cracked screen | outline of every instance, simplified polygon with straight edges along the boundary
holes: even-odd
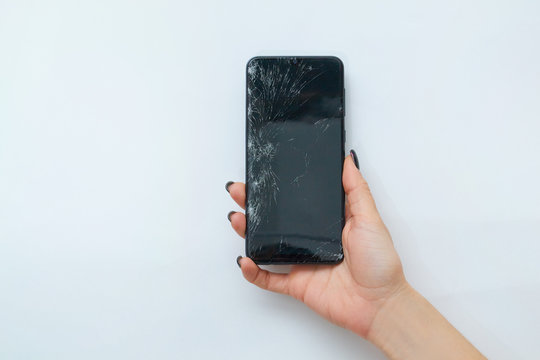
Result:
[[[246,193],[246,254],[259,264],[282,263],[332,263],[342,260],[341,232],[344,224],[344,196],[341,179],[344,155],[343,138],[344,99],[342,62],[334,57],[258,57],[250,60],[247,66]]]

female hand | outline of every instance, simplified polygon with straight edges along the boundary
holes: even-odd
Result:
[[[355,152],[351,150],[351,155],[345,158],[342,180],[346,195],[346,222],[342,234],[344,261],[337,265],[295,265],[289,274],[277,274],[260,269],[250,258],[238,257],[237,261],[248,281],[264,289],[293,296],[333,323],[350,330],[367,339],[377,346],[391,359],[485,359],[481,353],[466,339],[423,297],[411,287],[405,279],[400,260],[395,250],[389,233],[380,217],[368,186],[358,169]],[[226,187],[232,197],[241,207],[245,208],[245,186],[241,183],[228,183]],[[244,236],[246,224],[245,214],[232,212],[228,214],[232,225],[239,235]]]
[[[301,301],[322,316],[338,325],[351,330],[363,337],[367,337],[376,314],[386,301],[407,287],[400,260],[394,248],[391,237],[377,210],[368,185],[355,164],[355,154],[352,150],[350,156],[345,157],[342,180],[346,196],[346,222],[342,232],[342,240],[344,251],[344,261],[337,265],[295,265],[289,274],[279,274],[260,269],[249,257],[239,257],[237,261],[242,270],[244,277],[250,282],[264,289],[289,295]],[[245,184],[237,182],[227,184],[227,190],[238,205],[245,209]],[[245,214],[238,212],[230,212],[229,217],[232,226],[240,236],[244,237],[246,225]]]

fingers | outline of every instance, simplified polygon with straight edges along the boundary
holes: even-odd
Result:
[[[246,195],[245,184],[240,182],[233,182],[227,184],[226,188],[235,202],[243,209],[245,209],[245,201]]]
[[[237,260],[238,264],[241,268],[244,277],[248,281],[263,289],[283,294],[289,294],[289,279],[288,274],[279,274],[260,269],[249,257],[242,257]]]
[[[342,180],[344,189],[347,197],[347,215],[353,217],[357,216],[369,220],[375,220],[379,219],[379,215],[375,203],[368,185],[357,167],[356,167],[351,154],[345,158]]]
[[[228,216],[229,220],[230,221],[233,228],[241,237],[245,238],[246,220],[246,218],[244,214],[240,212],[231,211]]]
[[[249,282],[254,284],[263,289],[284,294],[288,294],[288,275],[273,273],[260,269],[250,258],[244,257],[238,257],[237,262],[241,268],[243,275]],[[226,188],[235,202],[245,210],[245,184],[238,182],[230,182],[226,184]],[[239,212],[231,211],[228,216],[233,228],[241,237],[245,237],[246,222],[246,218],[244,214]]]
[[[236,182],[230,181],[226,183],[225,187],[235,202],[245,210],[245,185],[240,182]],[[227,216],[233,228],[241,237],[245,237],[246,222],[246,218],[244,214],[236,211],[231,211]]]

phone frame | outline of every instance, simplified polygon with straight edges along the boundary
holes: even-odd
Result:
[[[301,259],[297,261],[279,261],[253,258],[249,251],[248,240],[248,227],[249,215],[247,211],[248,197],[248,144],[248,90],[249,79],[247,73],[249,65],[253,60],[286,60],[293,61],[299,59],[326,59],[338,62],[340,71],[340,80],[342,84],[341,96],[343,109],[341,119],[341,151],[342,155],[341,170],[343,174],[343,162],[345,158],[345,101],[344,65],[340,58],[333,56],[255,56],[248,60],[246,64],[245,77],[246,77],[245,88],[245,169],[245,209],[246,224],[245,235],[245,250],[246,256],[250,258],[258,265],[291,265],[304,264],[308,265],[319,264],[337,264],[342,262],[344,258],[343,247],[341,249],[341,258],[337,260],[308,261]],[[345,194],[342,184],[341,188],[342,210],[341,219],[342,217],[341,229],[345,224]]]

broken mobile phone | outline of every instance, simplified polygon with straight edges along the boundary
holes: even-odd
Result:
[[[292,57],[254,57],[247,63],[246,129],[246,255],[259,264],[337,263],[343,260],[341,235],[345,220],[344,213],[344,192],[342,184],[345,133],[344,128],[344,73],[342,61],[332,56]]]

